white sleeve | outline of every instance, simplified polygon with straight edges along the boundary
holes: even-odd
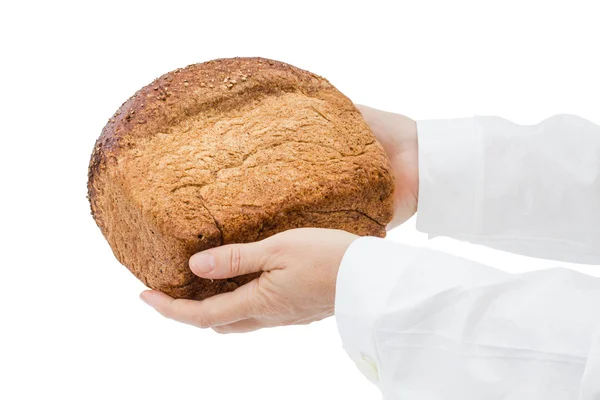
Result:
[[[600,127],[584,119],[570,115],[558,115],[533,126],[522,126],[497,117],[478,117],[461,119],[421,121],[417,123],[419,146],[419,197],[417,217],[417,229],[432,236],[446,236],[520,254],[563,261],[600,264]]]
[[[521,274],[511,274],[467,260],[427,249],[408,246],[376,238],[366,237],[356,240],[345,253],[338,273],[335,310],[338,327],[345,349],[363,373],[380,387],[384,399],[511,400],[597,400],[600,396],[600,279],[565,269],[551,269]]]

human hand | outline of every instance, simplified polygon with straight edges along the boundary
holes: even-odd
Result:
[[[261,328],[297,324],[307,324],[333,315],[337,272],[345,251],[358,236],[341,230],[302,228],[285,231],[256,243],[224,245],[195,254],[190,260],[190,268],[194,274],[206,279],[222,279],[262,271],[259,277],[229,293],[220,294],[201,301],[174,299],[163,293],[151,290],[142,292],[141,298],[165,317],[202,328],[210,328],[220,333],[237,333],[253,331]]]
[[[389,230],[401,224],[410,218],[417,211],[418,189],[418,150],[416,122],[408,117],[375,109],[361,105],[356,105],[374,134],[377,140],[383,147],[391,163],[395,178],[395,207],[394,218],[386,228]]]

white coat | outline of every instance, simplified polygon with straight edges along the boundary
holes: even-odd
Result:
[[[381,389],[384,399],[437,400],[535,400],[600,400],[600,279],[566,269],[555,268],[520,274],[513,274],[440,252],[365,236],[355,241],[345,254],[338,274],[335,311],[338,327],[345,349],[363,373]],[[571,262],[600,264],[600,127],[576,116],[559,115],[534,126],[520,126],[495,116],[418,122],[419,158],[419,197],[416,228],[432,236],[446,236],[524,255]]]

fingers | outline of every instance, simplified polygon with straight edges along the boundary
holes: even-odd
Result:
[[[196,325],[196,316],[192,314],[192,309],[196,307],[191,300],[181,299],[174,299],[167,295],[159,291],[149,290],[141,293],[140,297],[144,302],[152,307],[162,315],[165,317],[176,320],[180,322],[192,325]]]
[[[221,334],[238,333],[245,333],[253,331],[266,327],[265,325],[255,318],[248,318],[250,319],[243,320],[229,324],[222,325],[218,326],[214,326],[212,329],[216,332]]]
[[[217,295],[201,301],[182,299],[174,299],[163,293],[156,291],[144,291],[140,296],[142,300],[154,308],[165,317],[202,328],[209,328],[233,323],[254,317],[258,305],[256,291],[258,280],[255,279],[231,292]]]
[[[189,265],[193,273],[201,277],[211,279],[220,279],[233,277],[266,270],[263,242],[254,242],[256,243],[226,245],[195,254],[190,258]]]

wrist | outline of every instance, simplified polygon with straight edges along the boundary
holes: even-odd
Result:
[[[394,131],[391,136],[394,140],[393,146],[390,146],[391,150],[387,153],[393,170],[395,181],[395,213],[394,218],[388,227],[388,230],[393,228],[401,224],[410,218],[415,214],[417,208],[419,189],[418,148],[418,137],[416,121],[402,115],[395,114],[393,123]]]
[[[418,147],[418,133],[416,121],[404,116],[405,120],[402,137],[404,138],[400,151],[401,157],[406,163],[404,167],[406,171],[406,180],[409,192],[413,195],[415,202],[418,200],[419,182],[419,177],[418,158],[419,154]]]

